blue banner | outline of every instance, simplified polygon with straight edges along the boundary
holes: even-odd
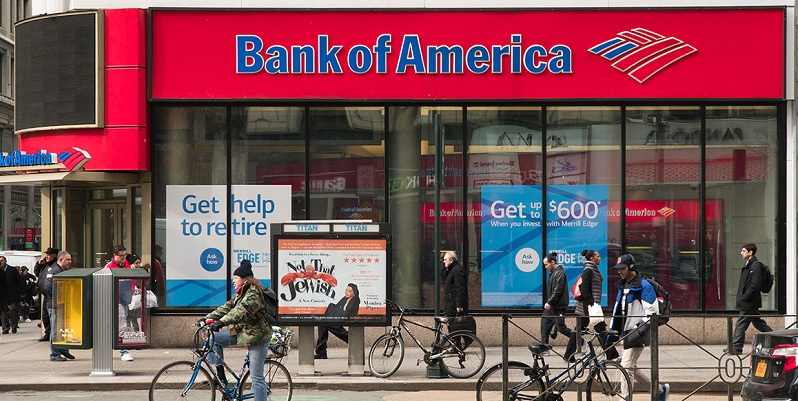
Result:
[[[542,217],[541,186],[512,186],[490,185],[481,187],[482,219],[481,240],[482,290],[482,306],[527,306],[540,305],[542,298],[541,249]]]
[[[596,250],[602,256],[602,261],[598,267],[603,276],[601,304],[607,306],[607,285],[614,282],[617,277],[608,277],[608,264],[614,265],[614,261],[607,260],[607,185],[550,185],[547,189],[546,219],[548,252],[557,252],[557,262],[563,265],[569,281],[569,289],[579,276],[584,268],[585,258],[579,254],[584,249]]]
[[[547,187],[547,203],[542,205],[542,186],[507,186],[496,185],[481,187],[482,218],[481,239],[482,306],[542,306],[543,285],[542,248],[542,231],[544,207],[546,215],[548,250],[558,252],[558,263],[564,265],[569,281],[569,289],[584,267],[584,258],[579,254],[584,249],[595,249],[605,259],[607,254],[607,187],[603,185],[552,185]],[[602,293],[602,305],[607,305],[607,265],[605,260],[599,267],[605,282]]]

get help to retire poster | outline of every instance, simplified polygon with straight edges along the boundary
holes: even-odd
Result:
[[[553,251],[558,252],[558,263],[563,264],[570,283],[574,282],[584,266],[584,259],[579,253],[584,249],[593,249],[606,258],[607,240],[607,190],[605,185],[548,185],[546,204],[542,200],[542,187],[537,185],[519,186],[498,186],[482,186],[481,259],[483,306],[541,306],[544,281],[542,260],[546,253]],[[544,222],[544,212],[547,235],[547,250],[543,250],[542,237]],[[606,264],[599,267],[606,280]],[[606,304],[606,288],[603,289],[602,304]]]
[[[167,185],[166,238],[165,252],[168,256],[168,266],[165,270],[166,278],[166,294],[168,306],[218,306],[227,301],[227,289],[231,284],[228,278],[228,270],[233,271],[244,258],[251,261],[254,275],[265,285],[269,286],[271,274],[270,224],[288,221],[291,217],[291,187],[287,185],[232,185],[229,201],[225,185]],[[227,236],[231,236],[232,256],[227,254]],[[228,225],[228,207],[231,213]]]

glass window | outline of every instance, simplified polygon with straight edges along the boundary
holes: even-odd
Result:
[[[580,254],[583,249],[596,250],[602,259],[598,267],[603,276],[602,305],[613,306],[616,292],[614,285],[617,280],[611,269],[617,259],[620,249],[621,228],[619,224],[619,207],[621,196],[621,113],[619,107],[552,107],[546,109],[546,165],[545,169],[546,197],[544,204],[547,215],[546,251],[558,252],[558,262],[564,266],[569,284],[573,284],[584,268],[585,259]]]
[[[292,196],[292,218],[297,220],[306,219],[305,194],[305,180],[306,164],[304,123],[305,119],[305,107],[244,107],[232,109],[233,131],[232,155],[239,155],[231,159],[232,184],[261,185],[290,185]]]
[[[304,185],[310,195],[309,219],[334,220],[367,220],[373,222],[384,221],[385,198],[384,200],[385,164],[384,148],[385,110],[381,107],[325,107],[309,109],[309,149],[313,157],[309,166],[309,185]]]
[[[441,220],[440,247],[441,251],[454,250],[461,256],[463,247],[462,226],[462,137],[463,111],[458,107],[435,107],[402,106],[388,108],[389,123],[388,142],[388,180],[390,220],[393,237],[393,289],[394,299],[403,306],[433,308],[435,296],[435,271],[441,267],[439,255],[434,254],[435,244],[435,169],[436,139],[440,131],[444,136],[444,179],[441,194],[442,216]],[[475,292],[470,284],[472,300]]]
[[[777,229],[778,197],[778,151],[777,110],[775,106],[707,106],[706,137],[706,180],[707,204],[705,246],[707,250],[706,258],[714,274],[709,276],[706,288],[708,309],[735,309],[741,269],[744,263],[740,254],[743,244],[752,243],[757,245],[756,257],[770,267],[778,281],[776,263],[778,252]],[[777,309],[777,286],[768,294],[763,294],[763,309]]]
[[[700,255],[700,244],[703,237],[700,224],[701,208],[700,202],[701,166],[700,138],[701,116],[699,107],[685,107],[664,106],[660,107],[627,107],[626,124],[626,233],[627,249],[635,258],[639,271],[654,278],[669,291],[675,309],[701,309],[700,298],[702,263]],[[708,211],[715,201],[707,198]],[[708,278],[713,277],[712,271],[708,271]]]
[[[530,209],[529,205],[542,203],[542,110],[538,107],[468,107],[467,111],[466,134],[468,142],[468,150],[465,175],[467,192],[466,222],[469,243],[467,259],[470,270],[478,272],[475,283],[470,286],[471,307],[495,307],[540,305],[542,288],[542,269],[519,269],[516,262],[516,255],[538,253],[538,263],[542,258],[542,234],[540,227],[524,224],[511,228],[502,225],[506,222],[504,217],[494,219],[482,213],[485,207],[508,211],[520,204]],[[542,221],[539,210],[537,218],[521,212],[507,223]]]
[[[227,113],[224,107],[153,106],[151,119],[153,143],[152,174],[152,210],[155,228],[154,248],[162,249],[161,263],[166,279],[166,307],[204,305],[208,303],[221,304],[228,297],[223,288],[229,287],[226,280],[205,280],[205,286],[183,285],[187,282],[176,277],[197,276],[197,254],[192,257],[181,256],[181,250],[172,248],[167,239],[166,202],[167,185],[227,185]],[[225,259],[226,245],[215,244]],[[178,290],[183,291],[182,296],[172,292]],[[191,299],[186,298],[186,291],[190,293]],[[215,303],[217,298],[223,301]],[[173,253],[178,256],[169,257]],[[223,190],[216,192],[227,193]],[[180,224],[176,221],[169,223]]]

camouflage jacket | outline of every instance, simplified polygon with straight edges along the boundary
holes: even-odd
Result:
[[[264,301],[260,291],[254,286],[247,285],[242,289],[241,293],[218,308],[206,316],[206,319],[212,319],[222,321],[236,337],[238,344],[262,344],[268,342],[271,335],[270,328],[267,322]]]

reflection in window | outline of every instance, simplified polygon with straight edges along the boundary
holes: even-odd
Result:
[[[309,135],[310,153],[314,156],[310,163],[309,182],[305,186],[310,195],[309,215],[311,219],[340,220],[366,220],[372,222],[384,221],[383,214],[385,204],[383,183],[385,182],[384,153],[384,109],[379,107],[328,107],[328,108],[309,108]]]
[[[669,291],[675,309],[700,309],[701,273],[704,265],[700,256],[700,246],[703,236],[700,223],[700,191],[701,163],[700,140],[701,116],[699,107],[683,107],[664,106],[660,107],[628,107],[626,118],[626,233],[627,251],[634,256],[639,270],[645,275],[652,276]],[[707,271],[707,277],[717,276],[717,265],[712,263]],[[707,198],[707,209],[712,211],[715,201]],[[707,305],[714,305],[708,296]]]
[[[705,239],[706,258],[719,267],[719,275],[710,277],[706,287],[707,300],[718,301],[707,305],[708,309],[735,309],[740,270],[744,264],[739,252],[744,244],[751,242],[758,246],[756,257],[769,266],[777,266],[777,224],[778,198],[777,146],[778,142],[777,119],[777,110],[775,106],[728,106],[724,107],[707,107],[706,136],[707,145],[706,154],[707,231]],[[763,294],[763,309],[776,309],[777,289],[768,294]],[[710,213],[709,200],[715,202],[715,210]],[[776,269],[771,270],[777,275]]]

